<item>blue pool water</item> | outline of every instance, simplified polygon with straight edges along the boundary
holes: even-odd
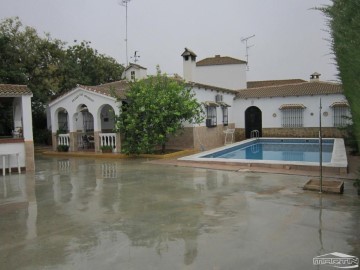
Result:
[[[201,157],[204,158],[214,158],[237,159],[260,160],[269,160],[292,161],[319,162],[320,157],[319,150],[319,139],[259,139],[254,141],[249,142],[226,149]],[[323,162],[330,162],[333,150],[334,140],[330,139],[323,140],[322,155]]]

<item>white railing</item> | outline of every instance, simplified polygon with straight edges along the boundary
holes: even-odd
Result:
[[[103,146],[110,146],[114,149],[116,149],[116,133],[101,133],[99,134],[100,140],[100,149]]]
[[[70,146],[70,135],[68,134],[59,134],[58,137],[58,145],[63,145]]]

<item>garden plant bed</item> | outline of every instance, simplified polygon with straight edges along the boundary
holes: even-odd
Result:
[[[333,193],[342,194],[344,190],[344,181],[338,180],[323,180],[322,183],[322,191],[328,193]],[[318,179],[310,179],[304,186],[303,190],[309,190],[320,191],[320,180]]]

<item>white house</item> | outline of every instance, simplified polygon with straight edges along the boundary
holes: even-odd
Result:
[[[209,149],[223,145],[227,139],[232,139],[232,135],[236,134],[236,140],[240,140],[250,137],[255,129],[259,136],[284,137],[317,137],[318,131],[320,98],[322,102],[322,123],[325,137],[338,137],[342,136],[337,127],[345,125],[347,120],[342,116],[350,116],[348,104],[344,95],[340,84],[330,83],[319,81],[320,74],[314,73],[309,81],[299,79],[246,82],[246,62],[235,58],[218,56],[206,58],[196,62],[196,53],[186,48],[182,54],[183,62],[184,80],[191,87],[198,101],[203,104],[205,120],[200,124],[186,123],[183,131],[169,140],[167,148],[184,148]],[[127,80],[96,86],[79,86],[52,101],[49,106],[54,149],[59,144],[70,145],[70,151],[87,150],[99,152],[102,145],[112,145],[114,153],[121,151],[120,135],[112,132],[114,125],[114,114],[126,99],[125,93],[128,86],[128,81],[144,79],[147,75],[146,69],[136,64],[131,64],[125,69],[124,76]],[[116,92],[120,100],[113,97]]]
[[[215,55],[215,57],[209,57],[196,62],[196,54],[186,47],[185,50],[182,54],[183,60],[183,75],[185,81],[196,82],[202,84],[233,90],[236,90],[246,88],[246,63],[245,61],[226,56]]]
[[[127,81],[119,81],[96,86],[84,86],[80,85],[53,100],[49,104],[48,116],[50,119],[54,151],[58,145],[64,145],[69,146],[70,151],[88,150],[89,151],[100,151],[101,146],[106,145],[112,146],[114,152],[120,152],[120,135],[113,132],[115,120],[114,116],[117,114],[121,105],[121,99],[124,99],[128,83]],[[119,97],[119,102],[115,96]]]
[[[3,174],[5,169],[11,168],[11,170],[20,168],[21,169],[26,169],[26,171],[32,171],[35,169],[34,156],[34,149],[32,125],[31,103],[32,93],[26,85],[22,85],[0,84],[0,111],[1,115],[0,126],[0,154],[1,158],[0,163],[0,167]]]

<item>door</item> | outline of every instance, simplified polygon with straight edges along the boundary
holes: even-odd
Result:
[[[262,134],[262,114],[261,110],[257,107],[256,106],[252,106],[248,108],[247,108],[245,112],[245,134],[246,138],[250,138],[251,131],[256,130],[260,131],[259,132],[259,135],[261,138]]]

